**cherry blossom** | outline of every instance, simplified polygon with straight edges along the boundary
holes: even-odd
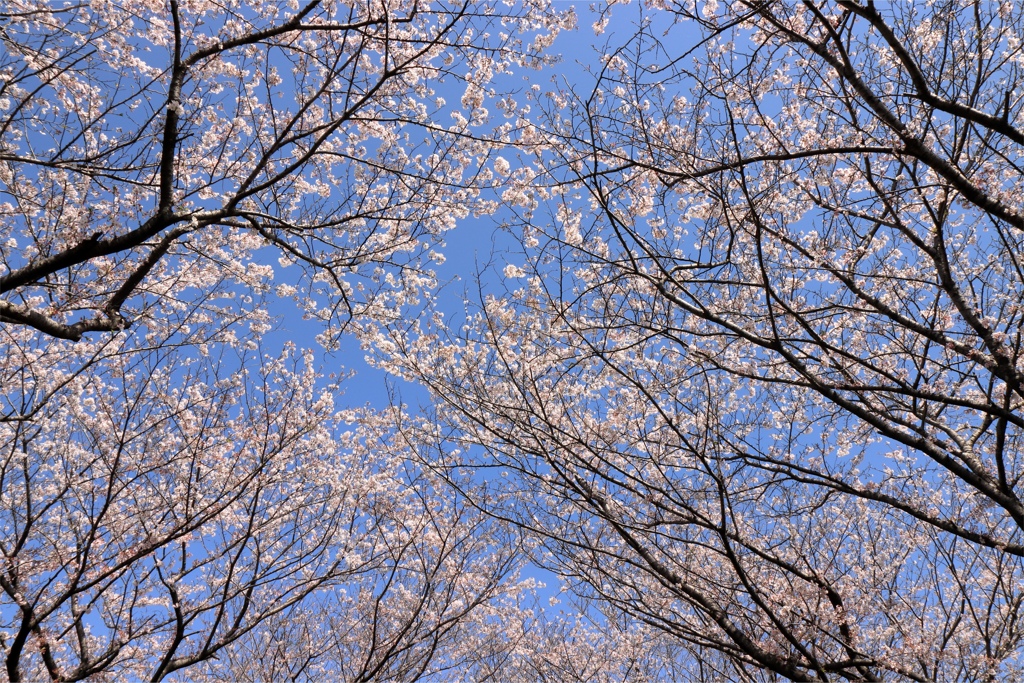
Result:
[[[0,585],[0,648],[8,680],[202,680],[292,677],[404,678],[467,669],[476,626],[498,619],[532,589],[516,576],[523,559],[508,528],[460,501],[411,455],[411,446],[392,438],[392,413],[342,407],[341,369],[321,353],[287,340],[278,297],[293,298],[296,310],[332,349],[353,316],[389,316],[391,298],[407,304],[432,289],[442,235],[464,217],[493,210],[480,193],[490,185],[481,170],[508,135],[488,117],[492,80],[510,69],[544,64],[533,40],[571,24],[572,15],[537,1],[514,6],[404,2],[94,2],[69,5],[13,0],[0,9]],[[440,93],[456,87],[485,94],[473,116],[455,120]],[[508,646],[496,633],[478,648],[480,657]]]
[[[609,31],[608,17],[641,17],[623,43],[621,22],[586,82],[567,83],[556,92],[532,91],[528,143],[521,150],[533,173],[503,193],[522,243],[506,258],[530,276],[492,288],[485,275],[459,329],[436,325],[428,314],[413,327],[367,329],[381,366],[432,388],[441,440],[433,468],[452,478],[465,469],[496,473],[466,493],[498,518],[513,520],[539,543],[538,560],[569,580],[574,595],[591,609],[655,629],[675,643],[679,662],[716,662],[695,680],[1014,680],[1024,675],[1020,624],[1024,515],[1020,500],[1022,235],[1021,9],[1006,3],[863,3],[660,3],[623,15],[609,4],[594,30]]]

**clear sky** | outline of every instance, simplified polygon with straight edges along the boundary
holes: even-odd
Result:
[[[464,308],[463,301],[468,292],[471,299],[477,289],[477,274],[482,275],[481,284],[484,291],[503,286],[499,275],[506,262],[513,260],[517,244],[513,235],[500,229],[501,222],[508,219],[509,214],[500,210],[496,215],[466,218],[445,236],[444,264],[434,267],[442,284],[437,303],[448,319],[458,319]],[[585,89],[593,79],[588,70],[598,63],[597,55],[613,45],[626,41],[633,33],[643,9],[636,3],[616,7],[612,18],[601,35],[596,35],[593,26],[600,17],[588,3],[555,0],[558,6],[573,7],[578,18],[576,30],[561,33],[551,48],[551,54],[561,54],[559,65],[536,71],[524,71],[507,77],[498,86],[512,90],[525,90],[535,83],[546,89],[556,80]],[[342,368],[355,374],[343,384],[344,395],[338,405],[383,407],[389,403],[388,379],[384,373],[367,365],[364,352],[350,333],[341,340],[340,349],[324,357],[325,371],[332,372]],[[289,298],[272,302],[273,312],[280,317],[281,327],[265,339],[275,349],[289,339],[301,347],[315,346],[315,337],[322,329],[318,323],[303,321],[299,310]],[[400,384],[401,399],[411,407],[427,398],[419,387]],[[450,102],[458,102],[462,91],[455,92],[459,85],[440,86],[437,90]],[[292,276],[287,269],[276,269],[276,284],[289,283]],[[492,108],[492,116],[501,116]]]

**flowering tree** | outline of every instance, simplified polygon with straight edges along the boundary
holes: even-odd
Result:
[[[693,678],[756,680],[1008,680],[1023,675],[1024,540],[1021,321],[1024,305],[1022,180],[1024,9],[1012,3],[739,2],[650,3],[629,42],[607,49],[586,88],[536,89],[529,137],[532,166],[515,171],[505,198],[518,213],[523,250],[508,255],[506,292],[481,295],[460,332],[422,321],[416,329],[376,330],[384,365],[430,384],[438,402],[439,470],[487,467],[502,475],[467,495],[543,538],[547,562],[571,580],[578,594],[669,635],[696,661],[718,662]]]
[[[0,313],[5,322],[27,325],[55,337],[77,340],[86,332],[118,330],[165,314],[151,309],[185,288],[210,289],[210,280],[227,273],[256,288],[270,274],[269,266],[245,264],[252,250],[271,243],[285,259],[306,265],[330,294],[322,309],[311,296],[309,312],[326,317],[352,312],[351,288],[341,276],[364,263],[391,262],[397,254],[420,250],[423,237],[436,236],[472,210],[482,180],[474,170],[489,148],[481,127],[487,117],[483,94],[494,74],[538,58],[509,34],[542,30],[556,18],[540,6],[524,5],[519,16],[459,3],[426,9],[415,3],[312,2],[290,9],[276,2],[226,6],[176,2],[125,6],[111,1],[54,10],[47,3],[15,2],[5,10],[0,95],[0,166],[5,193]],[[462,110],[448,110],[434,88],[445,79],[464,92]]]
[[[407,302],[431,286],[430,249],[460,217],[493,208],[478,196],[491,180],[483,161],[512,129],[489,125],[490,80],[515,65],[531,66],[565,17],[537,2],[508,7],[474,3],[362,2],[98,2],[69,4],[14,0],[0,7],[0,547],[0,646],[7,678],[17,680],[144,679],[339,675],[355,679],[413,678],[462,663],[471,639],[459,640],[479,610],[499,610],[504,593],[516,593],[514,547],[498,525],[456,504],[388,440],[381,416],[335,408],[336,378],[322,375],[316,355],[282,343],[273,316],[292,297],[304,318],[322,321],[320,342],[329,348],[352,315],[377,315],[381,288]],[[463,99],[458,109],[445,105],[440,88]],[[273,287],[277,265],[296,274]]]
[[[350,680],[409,678],[408,671],[430,671],[435,658],[454,657],[463,624],[478,606],[516,588],[509,583],[516,565],[514,548],[495,525],[456,507],[393,450],[384,448],[372,416],[334,409],[330,394],[319,389],[311,357],[266,357],[247,372],[225,358],[183,357],[179,343],[174,352],[126,350],[119,365],[110,360],[70,380],[31,420],[9,425],[0,472],[4,485],[3,643],[7,676],[12,680],[81,680],[104,672],[120,677],[160,680],[182,671],[188,681],[208,676],[209,660],[231,663],[237,676],[260,666],[289,643],[274,632],[275,625],[298,632],[307,648],[338,649],[345,666],[329,671]],[[317,657],[295,646],[279,665],[265,670],[267,680],[304,669],[324,674]],[[311,640],[328,620],[346,620],[329,638]]]

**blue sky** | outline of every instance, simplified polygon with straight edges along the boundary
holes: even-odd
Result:
[[[509,260],[515,261],[518,245],[515,236],[499,227],[510,215],[500,210],[496,215],[467,218],[445,236],[444,254],[445,263],[435,268],[442,286],[436,303],[449,319],[457,319],[464,309],[463,300],[468,291],[471,298],[477,288],[476,275],[483,272],[483,289],[501,288],[500,271]],[[590,4],[555,0],[556,7],[573,7],[577,16],[577,29],[560,33],[550,51],[563,57],[557,66],[535,71],[525,71],[505,77],[498,86],[512,90],[524,90],[535,84],[550,90],[554,81],[587,88],[594,78],[586,71],[596,63],[602,46],[621,44],[631,37],[644,10],[638,3],[615,7],[613,15],[604,33],[596,36],[592,27],[598,16]],[[382,372],[367,365],[364,352],[350,333],[341,340],[340,348],[324,358],[326,371],[336,371],[339,366],[356,374],[343,384],[344,395],[339,405],[384,407],[391,399],[388,387],[389,378]],[[281,328],[267,339],[273,347],[290,339],[301,347],[313,346],[321,327],[317,322],[304,322],[291,300],[281,299],[272,303],[272,311],[281,318]],[[411,406],[428,398],[420,388],[398,383],[402,400]],[[459,102],[462,85],[449,86],[439,88],[439,93],[451,102]],[[289,272],[278,269],[276,284],[289,283]],[[492,107],[493,116],[500,116]]]

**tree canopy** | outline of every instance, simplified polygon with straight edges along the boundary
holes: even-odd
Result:
[[[657,2],[583,10],[599,44],[559,55],[558,36],[575,27],[577,13],[559,3],[265,2],[50,3],[15,0],[0,10],[0,640],[10,681],[117,678],[211,680],[821,680],[996,681],[1024,676],[1024,506],[1022,488],[1024,243],[1024,7],[999,2]],[[390,406],[366,406],[344,383],[336,351],[349,334],[402,389]],[[467,294],[436,274],[460,232],[491,225],[497,249],[483,264],[455,264]],[[565,584],[562,607],[544,605],[530,567],[550,570]]]

